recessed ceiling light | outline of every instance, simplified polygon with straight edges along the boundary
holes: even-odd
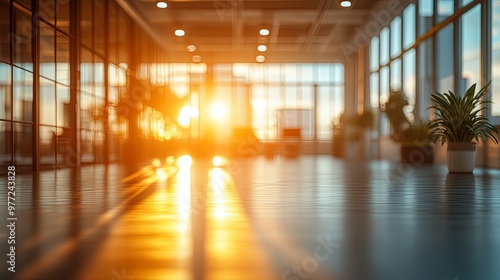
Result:
[[[256,56],[256,61],[260,63],[261,63],[265,61],[265,57],[263,55],[260,55]]]
[[[190,52],[195,52],[197,49],[195,45],[188,45],[187,47],[187,51]]]
[[[157,2],[157,7],[163,9],[167,8],[167,6],[168,6],[166,2]]]
[[[265,36],[269,35],[270,31],[269,33],[269,30],[264,28],[263,30],[262,28],[259,32],[260,35]]]
[[[196,63],[202,62],[201,61],[202,59],[200,55],[195,55],[192,57],[192,61]]]
[[[267,46],[265,45],[259,45],[257,48],[259,52],[265,52],[267,50]]]
[[[185,31],[181,29],[178,29],[174,31],[175,35],[180,37],[185,35]]]
[[[351,7],[352,3],[351,5],[351,1],[343,1],[339,4],[343,7],[346,8],[348,7]]]

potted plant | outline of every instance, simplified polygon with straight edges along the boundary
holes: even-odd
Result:
[[[400,150],[401,158],[402,163],[408,163],[412,165],[429,164],[433,163],[434,159],[434,148],[427,136],[427,130],[428,124],[424,123],[420,121],[420,122],[410,124],[410,125],[401,132],[401,136],[400,140],[401,144]]]
[[[435,110],[435,119],[431,120],[427,127],[428,131],[428,137],[435,142],[441,141],[441,145],[448,141],[447,150],[447,162],[449,173],[472,173],[475,165],[476,153],[476,142],[491,139],[494,143],[499,144],[495,134],[499,132],[489,121],[484,115],[485,105],[492,102],[483,99],[492,82],[490,81],[481,89],[475,94],[476,84],[473,84],[465,93],[463,97],[455,94],[450,91],[447,93],[441,93],[437,92],[431,95],[431,101],[435,104],[428,108]]]
[[[408,119],[405,114],[404,108],[409,105],[408,99],[404,92],[400,90],[392,90],[387,100],[381,107],[381,111],[386,114],[389,121],[393,129],[392,137],[395,141],[399,141],[403,130],[409,123]]]

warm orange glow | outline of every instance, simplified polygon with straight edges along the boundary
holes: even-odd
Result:
[[[156,171],[156,176],[159,182],[165,182],[168,178],[167,174],[163,168],[157,168]]]
[[[189,127],[191,118],[190,110],[188,106],[187,108],[186,106],[182,108],[177,120],[180,126],[185,127]]]
[[[177,160],[177,165],[182,169],[189,169],[191,167],[192,163],[192,159],[190,155],[181,155]]]
[[[173,165],[175,162],[175,157],[173,156],[168,156],[165,161],[165,164],[168,166]]]
[[[180,126],[185,128],[190,126],[191,120],[191,118],[198,118],[199,116],[199,112],[197,108],[186,106],[185,106],[182,108],[177,120]]]
[[[161,166],[161,161],[157,158],[156,158],[151,161],[151,165],[157,168]]]
[[[215,167],[221,167],[227,165],[228,159],[222,156],[217,155],[212,158],[212,165]]]
[[[222,103],[219,102],[213,103],[210,108],[210,116],[216,120],[222,120],[227,117],[228,109],[226,105]]]

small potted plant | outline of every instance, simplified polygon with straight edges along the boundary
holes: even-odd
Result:
[[[381,111],[386,114],[389,121],[393,129],[392,137],[395,141],[399,141],[401,136],[402,132],[409,123],[407,116],[405,114],[404,108],[409,105],[408,99],[404,92],[400,90],[392,90],[387,100],[381,107]]]
[[[435,119],[431,120],[427,126],[428,132],[428,137],[435,142],[439,141],[443,144],[448,141],[447,150],[447,162],[449,173],[472,173],[475,165],[476,153],[476,142],[489,139],[498,145],[498,141],[495,135],[498,131],[489,121],[484,115],[485,105],[492,102],[484,100],[484,97],[491,84],[491,80],[475,94],[476,84],[473,84],[465,93],[463,97],[455,94],[450,91],[447,93],[441,93],[437,92],[431,95],[431,99],[434,104],[428,108],[435,110]]]
[[[434,148],[427,136],[427,130],[428,124],[421,122],[412,123],[406,128],[401,132],[400,143],[401,141],[400,155],[401,153],[401,161],[413,165],[429,164],[433,163],[434,159]]]

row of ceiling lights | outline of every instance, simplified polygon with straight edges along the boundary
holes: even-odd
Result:
[[[175,36],[181,37],[185,35],[185,31],[181,29],[176,29],[174,32]],[[264,28],[259,31],[260,36],[268,36],[271,32],[267,29]],[[260,44],[257,48],[258,52],[263,52],[267,51],[267,46],[264,44]],[[159,1],[161,2],[157,2],[157,7],[163,9],[167,8],[168,4],[165,2]],[[351,1],[341,1],[340,5],[345,8],[351,7]],[[187,46],[187,51],[192,53],[196,51],[196,46],[191,44]],[[260,63],[264,62],[265,60],[265,56],[263,55],[257,55],[256,57],[256,61]],[[201,62],[201,56],[197,55],[194,55],[191,59],[195,62]]]

